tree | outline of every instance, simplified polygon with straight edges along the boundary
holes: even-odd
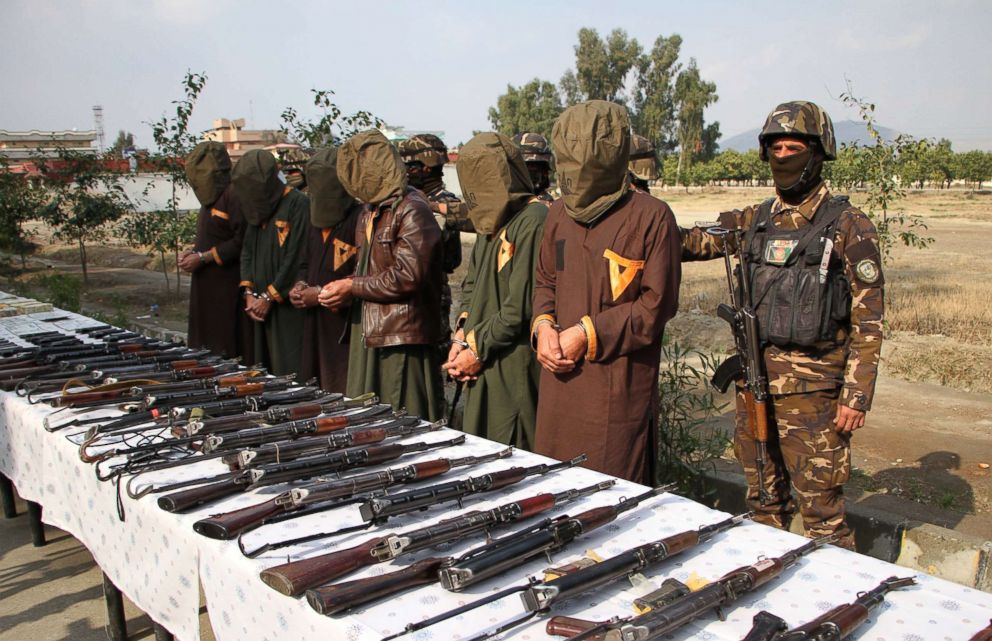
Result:
[[[112,145],[108,150],[107,153],[109,157],[118,158],[123,157],[123,150],[134,147],[134,135],[131,133],[124,130],[119,130],[117,137]]]
[[[339,106],[332,102],[335,91],[310,89],[313,99],[313,105],[321,111],[321,117],[315,120],[302,118],[294,107],[286,107],[281,114],[282,123],[280,130],[288,140],[297,144],[307,150],[312,150],[322,146],[339,144],[361,130],[382,126],[382,121],[369,112],[362,110],[350,115],[344,115]]]
[[[64,147],[56,147],[57,158],[53,163],[41,158],[36,161],[42,174],[44,183],[51,196],[42,213],[42,219],[53,229],[53,237],[59,240],[77,243],[78,247],[84,285],[88,285],[88,265],[86,244],[105,240],[109,234],[109,225],[119,219],[133,207],[124,190],[119,176],[108,172],[99,158]]]
[[[536,78],[519,88],[508,85],[507,92],[498,98],[496,107],[489,108],[489,120],[495,130],[508,136],[523,132],[535,132],[549,137],[554,123],[563,109],[560,95],[557,88],[551,83]]]
[[[677,176],[691,164],[693,155],[702,151],[702,137],[704,129],[703,113],[705,108],[718,100],[715,83],[702,80],[695,59],[691,58],[688,65],[678,76],[675,82],[675,99],[677,106],[677,135],[679,147],[679,160]]]
[[[866,213],[877,229],[883,259],[887,259],[896,240],[901,241],[904,245],[923,249],[933,242],[933,238],[921,235],[927,228],[921,217],[906,214],[894,207],[905,195],[897,176],[900,151],[912,149],[918,145],[912,137],[901,134],[893,141],[885,140],[878,131],[874,114],[876,106],[853,94],[850,82],[846,91],[840,96],[845,105],[857,109],[874,144],[860,147],[862,179],[867,188]],[[850,147],[859,147],[856,142]]]
[[[658,36],[650,53],[643,56],[638,64],[637,77],[632,104],[634,112],[634,127],[638,133],[653,142],[660,153],[669,153],[676,147],[675,132],[675,99],[673,93],[673,82],[681,68],[678,62],[682,40],[678,33],[668,37]]]
[[[23,227],[25,223],[42,217],[48,200],[45,191],[30,182],[25,176],[11,173],[6,159],[0,158],[0,248],[17,253],[20,257],[22,270],[25,266],[26,254],[31,247],[31,233]]]
[[[629,38],[624,29],[614,29],[604,42],[595,29],[583,28],[578,32],[578,43],[574,48],[576,60],[575,77],[578,89],[583,100],[606,100],[626,104],[624,93],[629,72],[635,69],[639,62],[643,50],[635,38]]]
[[[205,85],[207,78],[205,72],[195,73],[188,70],[183,80],[184,99],[172,102],[176,113],[171,117],[163,115],[159,120],[151,123],[153,137],[157,150],[152,160],[158,169],[168,174],[172,190],[167,205],[168,216],[154,213],[144,215],[152,217],[147,224],[155,227],[157,236],[168,242],[176,260],[176,296],[181,295],[181,270],[179,266],[179,256],[183,247],[188,245],[195,239],[195,226],[191,227],[182,220],[184,213],[179,211],[177,188],[188,184],[185,173],[184,162],[186,156],[200,140],[200,136],[189,131],[189,122],[197,100]]]
[[[956,156],[957,172],[960,178],[973,184],[978,190],[982,190],[982,183],[992,179],[992,153],[979,151],[975,150],[958,154]]]
[[[703,128],[700,138],[699,150],[693,159],[704,162],[712,160],[717,154],[719,145],[718,141],[721,136],[719,121],[714,121]]]

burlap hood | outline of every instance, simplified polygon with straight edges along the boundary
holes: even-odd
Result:
[[[204,206],[209,206],[217,201],[231,181],[231,160],[226,148],[222,143],[214,141],[205,141],[198,144],[187,156],[185,162],[185,171],[187,179],[199,202]]]
[[[407,182],[405,166],[396,148],[377,130],[370,130],[358,134],[347,140],[340,148],[337,155],[337,172],[340,182],[349,194],[365,203],[376,206],[385,201],[403,195]]]
[[[461,147],[456,167],[464,198],[468,206],[468,215],[478,233],[489,235],[500,229],[515,213],[523,208],[533,196],[533,187],[527,167],[520,150],[510,139],[498,133],[485,132],[477,135]]]
[[[611,208],[628,191],[627,170],[630,141],[630,123],[626,109],[618,104],[596,99],[572,106],[564,111],[554,125],[552,133],[552,144],[556,160],[558,178],[566,213],[579,223],[590,224]]]
[[[284,193],[285,185],[278,176],[279,171],[274,156],[266,150],[257,149],[249,151],[238,161],[232,172],[232,182],[236,193],[241,203],[244,215],[249,224],[259,226],[265,223],[274,213]]]
[[[312,225],[322,229],[334,226],[345,219],[348,211],[356,201],[343,187],[337,173],[338,147],[325,147],[318,150],[306,165],[306,173],[309,187],[310,217]]]

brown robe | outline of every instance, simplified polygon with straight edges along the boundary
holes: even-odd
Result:
[[[562,460],[584,453],[589,457],[585,467],[644,484],[654,483],[655,439],[652,431],[656,423],[659,362],[664,325],[677,311],[681,269],[680,233],[668,205],[646,194],[629,193],[590,227],[576,222],[567,215],[562,200],[555,201],[549,210],[537,266],[533,311],[535,323],[545,317],[565,328],[581,323],[589,336],[589,351],[570,373],[555,375],[542,368],[538,398],[536,452]]]
[[[191,281],[187,344],[193,348],[206,348],[215,353],[230,357],[241,356],[245,364],[252,364],[252,322],[245,313],[239,286],[240,276],[240,258],[246,225],[238,199],[230,184],[212,206],[202,206],[198,216],[194,251],[212,254],[213,261],[202,266],[192,274]]]
[[[303,342],[300,377],[303,381],[317,376],[321,388],[330,392],[344,392],[347,382],[349,343],[342,340],[349,326],[350,308],[334,311],[319,306],[306,310],[303,329]],[[298,279],[308,285],[321,287],[329,282],[350,276],[354,271],[357,258],[357,249],[354,244],[356,225],[362,206],[354,205],[345,219],[335,226],[325,229],[311,227],[301,255]]]

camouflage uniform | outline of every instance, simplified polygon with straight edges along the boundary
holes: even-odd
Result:
[[[631,178],[632,186],[637,190],[650,195],[649,182],[659,178],[659,165],[654,145],[646,138],[636,134],[632,134],[628,168]]]
[[[442,140],[432,134],[419,134],[398,144],[400,154],[404,162],[409,166],[414,163],[420,163],[429,169],[436,170],[435,177],[426,180],[419,184],[411,181],[411,185],[422,190],[428,199],[442,232],[442,243],[444,282],[442,288],[442,333],[445,355],[451,332],[450,315],[453,301],[448,276],[456,270],[462,261],[462,253],[460,231],[475,232],[467,215],[468,209],[463,201],[446,189],[441,176],[441,169],[448,161],[447,149]]]
[[[550,191],[550,175],[554,170],[554,158],[546,137],[538,133],[524,132],[514,136],[513,141],[520,149],[524,160],[531,174],[531,178],[536,190],[536,196],[546,204],[550,204],[555,198]]]
[[[809,348],[763,345],[763,354],[770,395],[769,419],[778,429],[769,431],[769,462],[761,480],[755,465],[755,442],[748,429],[742,394],[738,393],[735,452],[744,469],[748,484],[747,502],[757,521],[786,529],[796,508],[790,493],[790,482],[808,536],[839,534],[843,545],[854,544],[845,517],[843,486],[850,474],[850,434],[837,434],[834,423],[838,402],[863,412],[870,409],[876,381],[882,338],[883,308],[883,283],[877,233],[867,216],[845,200],[835,202],[844,206],[833,232],[832,256],[851,287],[850,320],[837,331],[832,340],[822,341]],[[827,205],[832,196],[823,182],[803,201],[793,207],[778,197],[771,203],[769,222],[781,230],[794,230],[810,225],[817,212]],[[734,236],[714,237],[700,228],[683,229],[683,261],[704,260],[723,256],[725,240],[731,251],[736,251]],[[749,229],[757,217],[759,205],[720,214],[721,227]],[[831,127],[823,138],[828,160],[834,153]],[[766,487],[771,498],[763,507],[758,500],[759,481]],[[765,130],[775,127],[776,110],[770,117]]]

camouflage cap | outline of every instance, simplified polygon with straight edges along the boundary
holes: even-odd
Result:
[[[659,179],[659,166],[654,144],[648,138],[632,133],[628,169],[638,179],[647,181]]]
[[[432,134],[418,134],[406,140],[400,141],[398,145],[399,151],[404,163],[419,161],[428,167],[435,167],[442,166],[448,162],[447,147],[440,138]]]
[[[542,135],[538,133],[527,132],[517,134],[513,137],[513,141],[521,151],[524,162],[544,162],[553,167],[553,157],[548,140]]]
[[[818,141],[825,154],[827,160],[836,160],[836,141],[832,122],[828,114],[816,104],[806,101],[793,101],[779,104],[768,116],[759,136],[759,154],[762,160],[768,160],[766,146],[769,139],[778,136],[796,136],[813,138]]]

